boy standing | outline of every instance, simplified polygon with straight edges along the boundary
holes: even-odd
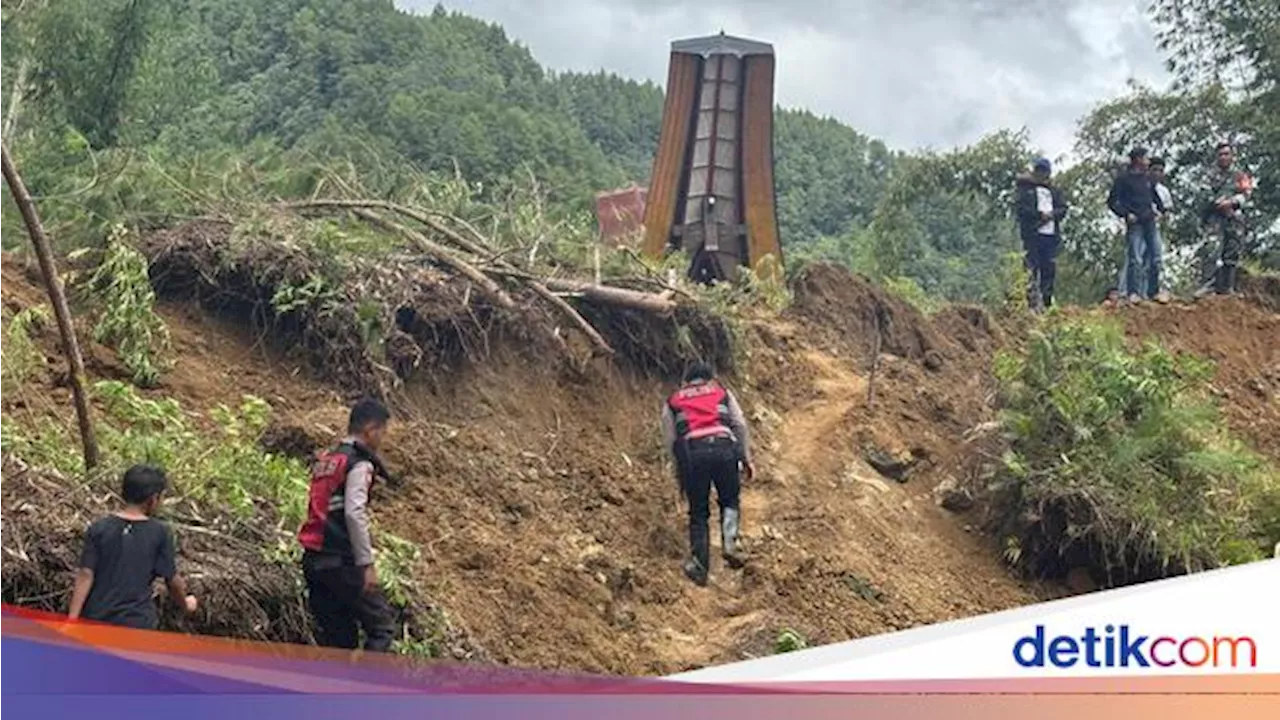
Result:
[[[1174,206],[1171,192],[1165,183],[1166,175],[1166,164],[1162,157],[1151,156],[1149,166],[1149,172],[1153,185],[1153,189],[1156,197],[1153,206],[1156,222],[1153,253],[1147,259],[1148,265],[1147,277],[1156,281],[1157,287],[1153,288],[1147,287],[1149,291],[1154,290],[1154,297],[1158,302],[1167,303],[1170,299],[1169,293],[1158,287],[1160,275],[1162,271],[1162,232],[1167,223],[1166,219],[1173,211]],[[1128,273],[1128,252],[1118,281],[1121,291],[1125,290]]]
[[[135,465],[127,470],[123,478],[122,496],[125,504],[121,510],[98,520],[89,526],[74,584],[69,614],[72,620],[83,618],[139,629],[157,629],[159,619],[152,598],[152,583],[157,576],[166,582],[172,601],[190,614],[197,610],[196,596],[188,594],[185,581],[176,571],[174,542],[168,526],[152,517],[167,486],[167,479],[161,469],[146,465]]]

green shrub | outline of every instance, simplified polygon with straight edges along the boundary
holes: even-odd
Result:
[[[1025,352],[1000,355],[995,368],[1002,387],[1003,423],[1012,440],[1004,460],[1005,490],[1001,513],[1014,526],[1011,559],[1047,574],[1081,563],[1103,569],[1112,580],[1132,581],[1260,559],[1275,540],[1275,519],[1266,516],[1280,499],[1280,482],[1274,469],[1228,434],[1206,392],[1213,366],[1189,355],[1176,356],[1153,344],[1131,352],[1118,324],[1089,317],[1069,318],[1053,315],[1031,335]]]
[[[104,260],[90,279],[90,288],[103,307],[94,332],[94,340],[114,346],[136,383],[149,387],[157,382],[165,364],[160,357],[170,348],[167,328],[154,310],[155,295],[149,280],[147,260],[124,241],[125,229],[118,225],[112,232]]]
[[[378,549],[376,560],[379,581],[388,599],[400,612],[402,617],[401,636],[393,643],[392,650],[398,654],[418,658],[436,658],[442,655],[449,621],[437,610],[423,608],[418,600],[422,593],[414,577],[422,553],[418,545],[393,534],[379,530],[376,534]]]
[[[217,406],[209,413],[218,431],[212,434],[197,432],[176,400],[143,398],[128,384],[115,381],[99,381],[93,388],[106,407],[108,416],[99,426],[99,436],[111,467],[120,469],[137,462],[151,462],[164,467],[175,483],[175,492],[223,506],[246,519],[265,509],[283,532],[293,532],[303,520],[310,473],[302,461],[264,451],[257,443],[270,418],[270,406],[258,397],[246,396],[238,409]]]
[[[42,304],[16,312],[9,321],[4,337],[2,361],[0,365],[3,379],[3,393],[8,394],[20,388],[34,370],[43,363],[43,357],[40,349],[30,335],[33,330],[49,322],[49,312]]]
[[[779,654],[791,652],[804,649],[808,647],[808,641],[802,634],[795,630],[787,628],[781,631],[775,640],[774,647],[774,653]]]
[[[888,277],[883,280],[885,288],[895,295],[906,301],[924,314],[929,315],[935,314],[945,307],[946,303],[944,298],[929,295],[913,278],[904,276],[898,277]]]

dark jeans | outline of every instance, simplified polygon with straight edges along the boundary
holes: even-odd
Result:
[[[1130,294],[1135,294],[1149,299],[1158,294],[1162,264],[1162,251],[1159,230],[1155,220],[1130,223],[1126,228],[1126,258],[1125,289]]]
[[[709,568],[710,542],[709,534],[710,500],[711,487],[715,488],[722,519],[724,509],[739,509],[740,484],[738,448],[734,442],[724,437],[688,443],[678,459],[680,465],[683,490],[688,501],[689,533],[692,554],[702,565],[703,569]]]
[[[1028,303],[1030,308],[1034,310],[1051,307],[1052,303],[1056,273],[1056,257],[1061,242],[1058,235],[1045,235],[1037,233],[1030,237],[1024,237],[1023,243],[1026,256],[1026,265],[1030,275],[1028,291]]]
[[[342,564],[335,564],[329,557],[308,553],[303,558],[303,569],[308,591],[308,603],[316,625],[316,639],[321,646],[354,650],[358,646],[359,630],[363,629],[365,637],[364,649],[368,651],[389,652],[395,633],[395,614],[379,588],[367,593],[363,591],[363,568]]]
[[[1217,220],[1216,231],[1220,238],[1220,264],[1217,269],[1214,281],[1214,289],[1219,294],[1234,292],[1237,278],[1237,268],[1243,251],[1244,239],[1244,228],[1237,223],[1229,220]]]

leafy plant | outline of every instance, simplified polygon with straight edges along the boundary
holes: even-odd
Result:
[[[146,258],[125,242],[126,229],[118,224],[112,231],[105,258],[90,279],[90,286],[104,307],[94,331],[94,340],[115,346],[136,383],[148,387],[155,384],[166,364],[160,357],[169,350],[169,336],[166,326],[154,311],[155,295],[150,283]]]
[[[886,289],[905,300],[926,315],[931,315],[941,310],[945,305],[945,300],[928,294],[915,280],[909,277],[902,276],[885,278],[884,283]]]
[[[1274,521],[1265,517],[1280,501],[1280,476],[1265,461],[1228,434],[1206,394],[1212,364],[1187,355],[1174,356],[1156,344],[1130,351],[1118,324],[1090,317],[1074,318],[1052,316],[1033,333],[1025,352],[1001,354],[996,364],[1004,408],[1001,420],[1012,441],[1003,465],[1011,499],[1005,510],[1009,518],[1033,517],[1030,526],[1019,527],[1020,541],[1007,544],[1008,558],[1032,567],[1072,553],[1087,553],[1096,564],[1125,578],[1145,579],[1184,570],[1191,571],[1259,559],[1274,540]]]
[[[806,638],[796,630],[786,628],[779,633],[774,644],[774,653],[779,654],[791,652],[804,649],[808,647],[808,642]]]
[[[401,637],[394,642],[392,648],[397,654],[422,658],[435,658],[441,655],[448,620],[436,609],[424,611],[418,601],[421,591],[414,578],[421,553],[419,545],[393,534],[379,531],[377,535],[379,546],[376,561],[379,580],[388,600],[408,619],[403,625]]]
[[[324,278],[318,275],[313,275],[300,285],[281,283],[278,287],[271,300],[272,305],[276,313],[281,315],[301,308],[314,306],[322,311],[332,306],[338,299],[338,292]]]
[[[67,427],[48,418],[41,418],[35,421],[30,428],[24,427],[7,416],[0,416],[0,451],[13,455],[32,465],[52,469],[66,476],[80,475],[83,471],[83,457],[79,450],[78,439],[73,438]]]
[[[15,313],[9,321],[3,346],[3,390],[6,394],[17,390],[43,360],[42,353],[31,337],[32,331],[49,322],[49,313],[44,305],[36,305]]]
[[[131,385],[116,381],[99,381],[93,388],[107,408],[108,420],[99,427],[105,452],[114,467],[121,468],[136,462],[153,462],[165,468],[173,479],[177,492],[226,506],[245,518],[267,509],[281,531],[292,532],[303,520],[309,481],[308,469],[300,460],[263,451],[257,443],[270,418],[270,406],[260,398],[247,395],[235,410],[219,404],[209,414],[218,431],[212,435],[195,430],[177,401],[171,398],[153,399],[141,397]]]
[[[379,531],[379,550],[376,561],[379,578],[390,602],[402,607],[408,606],[413,597],[415,589],[411,580],[420,557],[420,550],[416,544],[392,534]]]

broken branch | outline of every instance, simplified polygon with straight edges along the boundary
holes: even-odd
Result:
[[[489,277],[468,263],[455,256],[444,247],[429,239],[421,233],[402,224],[387,220],[364,208],[355,207],[351,209],[355,215],[380,228],[400,234],[416,244],[423,251],[475,283],[497,305],[506,309],[516,309],[516,304],[510,296]]]
[[[534,291],[558,309],[576,325],[596,346],[601,352],[607,355],[611,355],[615,352],[608,343],[590,323],[575,309],[567,302],[550,291],[543,283],[536,281],[530,281],[529,285]]]

